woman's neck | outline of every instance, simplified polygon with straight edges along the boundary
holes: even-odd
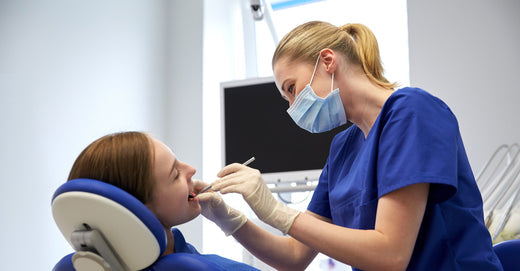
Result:
[[[165,250],[162,256],[175,253],[175,243],[173,234],[171,230],[169,229],[165,229],[167,240],[167,242]]]
[[[352,80],[349,84],[350,91],[349,91],[351,99],[347,108],[348,113],[347,118],[363,131],[365,138],[367,137],[380,112],[386,101],[394,91],[393,89],[388,89],[375,84],[363,75],[362,77],[357,80]]]
[[[374,91],[375,95],[370,95],[369,100],[370,100],[365,107],[361,119],[360,128],[363,132],[366,139],[373,125],[377,119],[380,114],[383,107],[386,101],[394,91],[389,89],[383,88]]]

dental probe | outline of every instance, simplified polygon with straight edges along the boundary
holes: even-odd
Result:
[[[245,162],[242,164],[245,166],[249,165],[249,164],[255,160],[255,157],[252,157]],[[213,186],[209,185],[207,187],[203,188],[200,192],[195,195],[197,195],[204,192],[208,190]]]
[[[249,165],[249,164],[255,160],[255,157],[252,157],[245,162],[242,164],[245,166]]]

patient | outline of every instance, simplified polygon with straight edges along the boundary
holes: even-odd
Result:
[[[198,197],[194,197],[195,193],[201,190],[204,184],[200,182],[195,185],[192,178],[197,169],[179,160],[171,150],[163,143],[147,134],[139,132],[123,132],[107,135],[91,143],[78,157],[72,167],[68,180],[83,178],[96,179],[116,186],[124,190],[138,199],[148,207],[161,223],[167,235],[167,243],[164,255],[179,252],[199,254],[197,250],[190,244],[186,242],[181,232],[173,227],[189,221],[201,214],[201,206]],[[214,255],[202,255],[203,257],[228,270],[258,270],[250,266]],[[245,217],[233,226],[238,228],[246,221]]]

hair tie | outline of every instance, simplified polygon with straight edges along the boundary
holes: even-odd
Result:
[[[348,25],[345,25],[338,27],[340,30],[346,32],[347,34],[354,43],[357,43],[355,38],[354,37],[350,32],[350,31],[352,28],[350,24],[346,24]]]

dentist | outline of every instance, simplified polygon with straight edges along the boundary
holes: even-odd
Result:
[[[230,233],[245,247],[262,260],[280,270],[304,270],[319,251],[358,270],[502,270],[501,264],[493,251],[491,239],[483,220],[482,200],[468,161],[455,116],[445,103],[422,89],[406,87],[398,89],[384,77],[377,42],[371,30],[360,24],[349,24],[339,27],[323,22],[313,21],[296,27],[281,40],[274,54],[272,62],[276,83],[281,95],[289,104],[288,113],[301,128],[313,133],[328,131],[349,121],[354,125],[336,135],[331,144],[330,153],[307,211],[302,213],[288,207],[275,199],[263,181],[259,171],[239,164],[226,165],[217,175],[222,178],[213,183],[213,190],[222,193],[240,193],[261,220],[290,236],[275,236],[248,221]],[[219,202],[212,207],[223,209],[227,208],[216,192],[205,194],[206,202]],[[210,218],[219,224],[233,220],[233,213],[220,212]]]

